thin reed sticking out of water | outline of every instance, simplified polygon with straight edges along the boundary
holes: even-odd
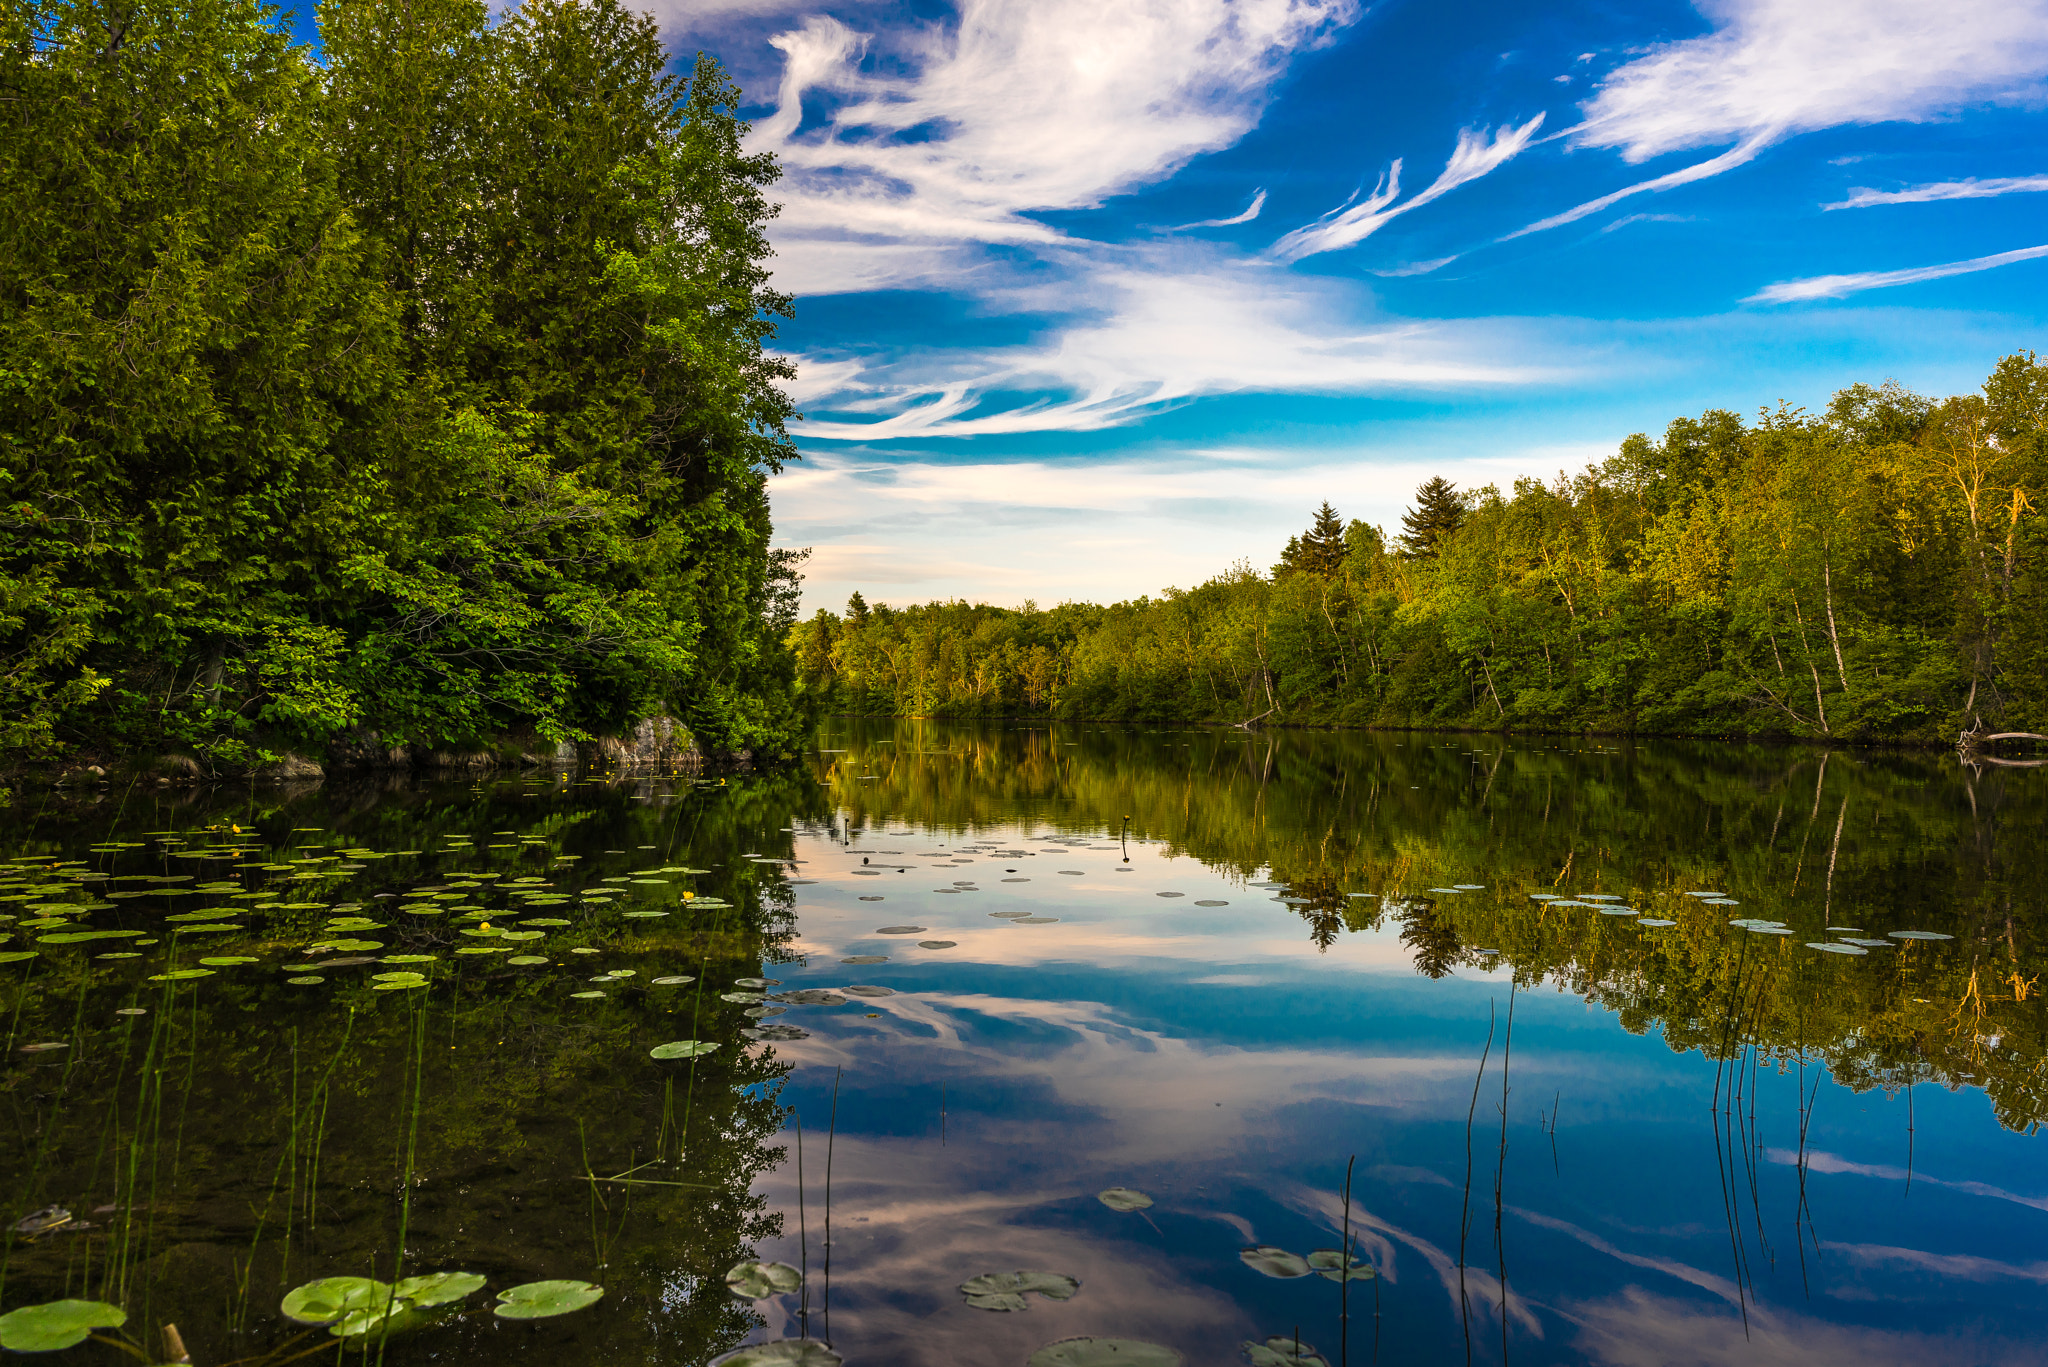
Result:
[[[808,1248],[804,1182],[802,1130],[800,1111],[792,1107],[796,1138],[800,1237],[800,1270],[803,1279],[800,1300],[800,1317],[803,1338],[808,1339],[808,1309],[809,1289],[807,1252]]]
[[[1510,1001],[1504,1039],[1500,1110],[1501,1127],[1494,1194],[1495,1213],[1494,1232],[1498,1260],[1502,1362],[1506,1364],[1508,1356],[1508,1281],[1506,1272],[1503,1221],[1504,1197],[1504,1174],[1507,1140],[1510,1065],[1515,997],[1515,987],[1511,981]]]
[[[828,1123],[828,1146],[825,1182],[825,1263],[824,1316],[825,1340],[828,1345],[832,1342],[830,1323],[831,1293],[832,1223],[832,1178],[834,1145],[836,1138],[836,1111],[839,1088],[844,1066],[835,1068],[835,1077]]]
[[[1340,1367],[1348,1367],[1348,1289],[1351,1278],[1351,1245],[1350,1220],[1351,1185],[1355,1159],[1355,1154],[1348,1157],[1343,1194],[1343,1222],[1340,1246]]]
[[[1475,1080],[1465,1132],[1466,1166],[1461,1216],[1458,1267],[1461,1317],[1465,1341],[1465,1354],[1468,1367],[1472,1360],[1472,1347],[1468,1292],[1465,1272],[1470,1220],[1470,1194],[1473,1170],[1472,1130],[1476,1114],[1476,1103],[1486,1068],[1495,1031],[1494,1003],[1489,999],[1489,1028]]]

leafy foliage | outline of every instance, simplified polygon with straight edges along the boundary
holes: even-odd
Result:
[[[1103,607],[1081,604],[1017,611],[957,603],[819,614],[790,632],[804,688],[828,708],[859,713],[974,716],[1040,712],[1071,718],[1434,725],[1936,740],[1966,728],[2048,731],[2048,475],[2048,368],[2027,353],[2003,359],[1980,393],[1936,402],[1892,386],[1845,389],[1820,416],[1780,408],[1747,423],[1725,410],[1673,422],[1659,441],[1635,435],[1608,461],[1577,476],[1462,492],[1435,478],[1421,487],[1396,548],[1379,528],[1340,521],[1326,503],[1268,577],[1242,564],[1199,586]]]
[[[254,0],[137,8],[101,0],[9,1],[0,8],[0,701],[9,720],[0,742],[16,753],[76,740],[190,750],[221,764],[261,759],[266,745],[307,749],[352,726],[433,744],[517,728],[571,738],[670,710],[715,745],[769,744],[796,722],[780,640],[794,561],[771,557],[765,479],[787,457],[788,365],[765,349],[790,301],[767,286],[770,158],[742,153],[737,90],[710,59],[675,78],[652,21],[617,4],[535,0],[497,22],[474,0],[429,0],[401,7],[328,0],[319,64]]]

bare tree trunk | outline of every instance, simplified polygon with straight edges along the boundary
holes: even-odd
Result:
[[[1828,626],[1828,633],[1838,670],[1838,680],[1846,696],[1849,692],[1832,602],[1830,557],[1824,547],[1823,560],[1824,588],[1824,601]]]

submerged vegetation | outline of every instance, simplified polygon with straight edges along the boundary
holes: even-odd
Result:
[[[1043,714],[1071,719],[1405,725],[1952,741],[1959,730],[2048,731],[2048,367],[2027,353],[2003,359],[1978,393],[1934,401],[1890,385],[1842,390],[1821,415],[1780,408],[1748,422],[1725,410],[1673,422],[1660,440],[1632,436],[1612,459],[1579,475],[1461,492],[1439,478],[1424,484],[1398,538],[1324,508],[1269,573],[1242,564],[1198,587],[1106,606],[1075,603],[1017,611],[963,603],[871,608],[857,593],[842,616],[821,611],[789,632],[805,689],[828,709],[866,715],[993,716]]]
[[[717,749],[786,745],[795,725],[783,648],[797,556],[770,551],[765,477],[788,458],[786,364],[764,349],[790,302],[767,285],[770,157],[742,153],[737,89],[708,57],[676,79],[653,20],[611,0],[532,0],[494,19],[483,0],[324,0],[318,60],[257,0],[141,7],[94,0],[0,2],[0,757],[18,759],[64,745],[194,755],[208,768],[256,765],[360,728],[400,743],[461,745],[505,732],[573,739],[667,712]]]

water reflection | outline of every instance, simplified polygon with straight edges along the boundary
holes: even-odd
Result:
[[[1194,1367],[1242,1361],[1239,1345],[1297,1333],[1334,1362],[1656,1363],[2030,1361],[2041,1305],[2040,1002],[2033,992],[2038,775],[1969,776],[1927,757],[1438,737],[833,724],[807,772],[715,785],[676,779],[214,795],[184,810],[53,809],[16,822],[14,898],[70,901],[72,922],[137,936],[49,945],[19,930],[7,1096],[18,1137],[5,1158],[15,1218],[58,1202],[99,1228],[11,1239],[0,1294],[8,1308],[69,1293],[118,1297],[145,1334],[174,1318],[204,1363],[306,1349],[274,1312],[281,1289],[314,1274],[467,1268],[507,1284],[549,1276],[601,1281],[606,1299],[581,1315],[515,1326],[480,1312],[387,1348],[391,1361],[701,1362],[742,1342],[808,1334],[860,1364],[1018,1363],[1051,1341],[1096,1333],[1169,1345]],[[960,1283],[1022,1268],[1078,1277],[1079,1294],[1000,1313],[967,1305]],[[1238,1251],[1336,1249],[1348,1235],[1372,1282],[1262,1276]],[[803,1290],[746,1304],[725,1293],[725,1268],[755,1256],[803,1268]],[[428,989],[377,992],[369,979],[390,955],[431,954]],[[306,975],[307,944],[341,933],[378,941]],[[654,1044],[716,1040],[693,1065],[649,1059]],[[1111,1186],[1146,1192],[1151,1207],[1117,1211],[1097,1198]],[[534,956],[487,952],[506,927],[519,929]],[[249,961],[161,982],[173,962]],[[1852,938],[1891,944],[1847,955],[1807,947]]]

